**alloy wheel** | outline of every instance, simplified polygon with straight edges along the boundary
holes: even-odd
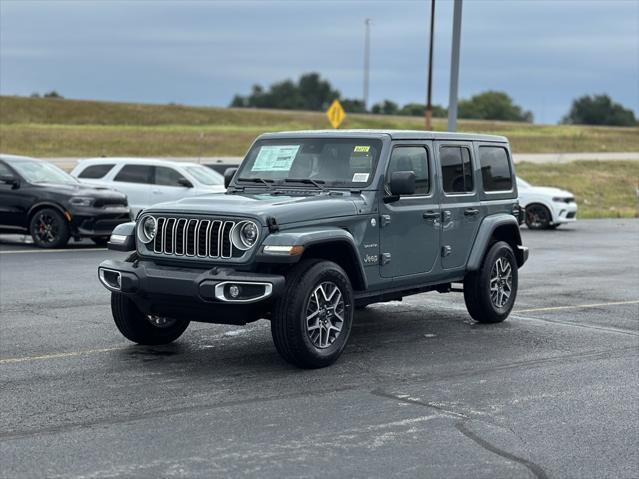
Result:
[[[503,308],[508,302],[512,294],[512,266],[510,261],[504,256],[497,258],[491,270],[490,281],[490,292],[491,302],[498,308]]]
[[[339,287],[331,281],[322,283],[315,288],[311,294],[307,304],[306,313],[306,327],[308,336],[312,343],[318,348],[323,349],[327,348],[333,344],[340,334],[344,323],[344,316],[345,306],[343,294]]]
[[[38,214],[36,222],[35,234],[40,241],[44,243],[54,243],[58,237],[59,231],[59,226],[55,217],[45,212]]]

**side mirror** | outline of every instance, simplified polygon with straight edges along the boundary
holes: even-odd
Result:
[[[12,174],[4,174],[0,175],[0,182],[6,184],[10,185],[14,188],[18,187],[20,183],[18,178]]]
[[[396,197],[397,199],[401,196],[414,194],[416,188],[415,184],[416,180],[416,174],[412,171],[396,171],[391,174],[390,183],[390,192],[392,197]]]
[[[229,185],[238,169],[239,168],[233,167],[229,168],[227,168],[224,173],[224,185],[227,189]]]
[[[184,177],[180,177],[177,181],[180,186],[188,188],[192,188],[193,186],[191,182],[185,178]]]

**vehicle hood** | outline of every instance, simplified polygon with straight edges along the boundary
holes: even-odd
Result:
[[[106,187],[96,187],[83,184],[38,183],[37,184],[38,187],[46,188],[47,191],[64,196],[84,196],[94,198],[126,198],[126,195]]]
[[[544,196],[551,197],[572,197],[574,196],[571,192],[557,188],[551,187],[546,187],[532,186],[532,187],[519,190],[520,196],[531,195],[531,194]]]
[[[174,202],[158,204],[144,211],[160,211],[170,213],[184,213],[229,216],[251,216],[259,218],[265,223],[267,217],[274,217],[279,225],[290,223],[354,215],[358,213],[358,204],[364,201],[361,196],[348,193],[340,193],[333,194],[325,193],[307,196],[295,196],[273,195],[264,193],[256,194],[213,194],[187,198]]]

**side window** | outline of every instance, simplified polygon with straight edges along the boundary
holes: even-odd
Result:
[[[0,162],[0,175],[12,175],[13,177],[13,173],[9,168],[9,167],[4,164],[5,163]]]
[[[93,165],[89,166],[80,172],[78,176],[80,178],[84,178],[97,179],[102,178],[113,168],[114,164],[99,164],[97,165]]]
[[[442,172],[442,179],[443,189],[445,193],[464,193],[473,191],[473,178],[470,151],[465,147],[451,147],[448,146],[440,148],[440,160]]]
[[[414,171],[416,178],[416,184],[415,195],[427,195],[430,191],[430,177],[427,148],[419,146],[401,146],[393,149],[388,167],[386,181],[388,183],[393,172],[400,171]]]
[[[154,167],[149,165],[125,165],[117,174],[114,179],[114,181],[133,183],[150,184],[152,181]]]
[[[508,191],[512,189],[512,175],[507,153],[506,149],[501,147],[487,146],[480,146],[479,151],[479,161],[481,168],[484,191]]]
[[[172,168],[166,167],[161,167],[159,166],[155,168],[155,179],[154,183],[158,185],[165,186],[182,186],[178,180],[184,176]]]

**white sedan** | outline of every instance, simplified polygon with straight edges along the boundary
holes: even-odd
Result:
[[[185,197],[224,192],[224,179],[222,175],[204,166],[195,163],[181,162],[153,159],[125,158],[93,158],[80,161],[70,174],[82,182],[93,185],[106,186],[126,194],[133,215],[137,214],[140,210],[161,202],[177,200]]]
[[[533,186],[520,178],[517,178],[517,185],[518,189],[520,206],[525,209],[525,221],[527,226],[531,229],[552,229],[556,228],[561,224],[576,221],[577,205],[573,194],[567,191],[556,188]]]

